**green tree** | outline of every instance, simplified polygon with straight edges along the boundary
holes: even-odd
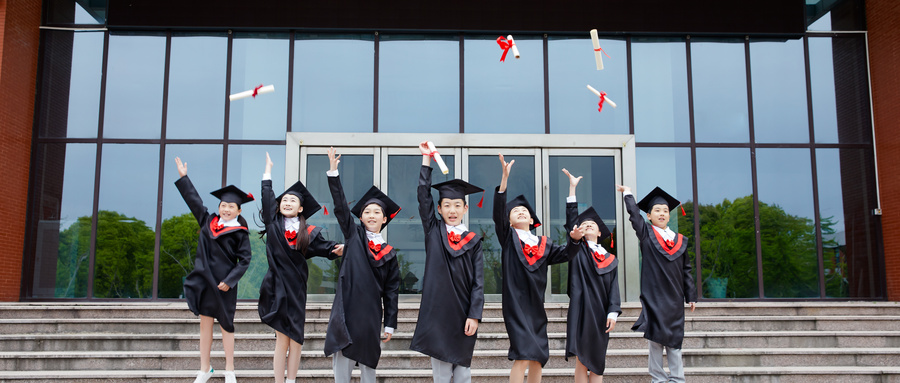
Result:
[[[55,297],[63,298],[86,297],[87,279],[90,249],[91,216],[78,217],[78,220],[60,233],[59,240],[56,276]]]
[[[152,282],[155,232],[142,221],[132,217],[128,217],[117,212],[103,210],[98,212],[93,294],[98,298],[146,298],[152,295]]]
[[[198,242],[200,228],[193,214],[189,212],[184,214],[171,217],[163,221],[161,229],[159,285],[158,296],[162,298],[178,298],[183,296],[183,279],[193,270]]]

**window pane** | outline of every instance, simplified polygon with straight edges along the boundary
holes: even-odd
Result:
[[[807,105],[805,63],[803,47],[803,41],[798,39],[779,42],[752,41],[750,45],[755,140],[759,142],[774,143],[772,142],[805,143],[810,142],[809,131],[809,118]]]
[[[370,35],[308,35],[296,37],[294,57],[294,74],[292,116],[292,131],[365,132],[373,132],[374,84],[374,37]]]
[[[565,213],[566,199],[569,194],[569,178],[560,170],[566,168],[574,177],[583,176],[576,190],[576,196],[579,214],[592,205],[610,231],[615,237],[616,221],[616,207],[619,202],[615,189],[615,158],[611,156],[549,156],[550,180],[550,220],[546,223],[549,238],[561,246],[566,246],[568,234],[565,228],[566,218]],[[568,285],[568,262],[550,266],[551,294],[566,294]],[[614,237],[600,242],[610,253],[617,254]]]
[[[814,209],[813,201],[810,153],[809,149],[758,149],[756,157],[757,163],[759,202],[759,214],[761,234],[764,291],[767,298],[802,298],[819,296],[819,278]]]
[[[691,41],[691,55],[695,137],[698,142],[749,142],[749,128],[745,56],[743,42],[738,39],[718,42]]]
[[[168,97],[166,138],[185,139],[189,138],[202,139],[223,139],[224,125],[225,85],[227,57],[227,36],[223,35],[176,35],[172,37]]]
[[[697,179],[700,208],[702,267],[703,298],[755,298],[759,296],[759,289],[757,271],[757,256],[750,159],[749,149],[697,148]]]
[[[162,202],[162,218],[160,238],[158,298],[183,298],[183,289],[184,277],[193,270],[200,228],[196,220],[173,183],[180,178],[173,158],[178,157],[188,164],[188,176],[201,197],[209,213],[218,213],[219,200],[209,193],[221,187],[222,171],[222,147],[218,145],[167,145],[165,157]],[[255,210],[249,204],[242,206],[242,215],[253,228]],[[240,285],[239,292],[246,288]],[[244,190],[251,193],[249,188]]]
[[[418,210],[417,192],[418,182],[422,159],[422,155],[390,155],[388,159],[388,172],[389,180],[387,193],[403,210],[391,222],[387,229],[387,240],[397,251],[397,255],[400,266],[400,272],[401,284],[400,293],[411,294],[418,294],[422,293],[426,257],[424,241],[424,232]],[[455,174],[454,155],[442,155],[450,171],[447,175],[442,174],[437,166],[433,163],[432,185],[453,179]],[[469,196],[470,213],[474,210],[478,210],[477,204],[480,193]],[[432,197],[435,205],[439,202],[438,191],[432,188]],[[436,209],[432,209],[436,215]],[[469,229],[475,231],[474,227]]]
[[[84,32],[76,33],[65,31],[44,31],[44,57],[41,78],[39,121],[39,133],[41,137],[57,137],[92,138],[97,137],[104,37],[103,32]]]
[[[632,59],[634,102],[634,133],[638,142],[686,142],[690,141],[686,56],[685,42],[681,39],[675,40],[648,39],[634,38],[632,46]]]
[[[476,203],[470,199],[469,222],[469,229],[483,236],[482,245],[484,260],[484,270],[485,294],[502,294],[502,285],[501,251],[492,217],[493,207],[493,195],[495,187],[499,185],[500,175],[497,155],[488,155],[486,156],[468,156],[470,173],[469,182],[486,190],[482,208],[477,208]],[[508,200],[522,194],[537,209],[535,194],[535,160],[533,156],[506,155],[504,160],[509,161],[515,160],[514,170],[509,176],[507,194]],[[485,169],[494,169],[498,171],[482,171]],[[536,233],[541,236],[541,230]]]
[[[424,36],[399,35],[395,36],[383,35],[379,45],[379,67],[378,132],[433,132],[453,133],[459,131],[459,39],[445,40],[424,40]]]
[[[868,69],[865,39],[857,37],[809,37],[810,70],[815,134],[817,143],[872,143],[872,134],[869,96]]]
[[[165,36],[139,35],[124,35],[110,35],[109,40],[105,102],[103,136],[107,138],[160,138],[162,102],[166,41]]]
[[[465,132],[470,133],[508,133],[513,126],[516,133],[533,133],[541,134],[545,132],[544,119],[543,42],[539,37],[529,37],[515,38],[516,46],[525,58],[517,60],[510,51],[505,62],[498,62],[501,51],[494,37],[479,36],[466,38],[464,46],[465,52]]]
[[[878,221],[871,213],[877,206],[874,166],[874,159],[871,151],[866,149],[820,149],[816,151],[820,216],[821,222],[826,296],[842,298],[883,298],[883,290],[878,249]]]
[[[93,294],[95,298],[149,298],[152,294],[152,281],[154,257],[155,231],[159,165],[159,145],[118,144],[104,144],[102,153],[96,247],[94,266]]]
[[[559,39],[551,38],[548,43],[549,96],[551,133],[565,133],[630,134],[627,82],[628,77],[625,40],[600,39],[600,47],[612,57],[603,56],[604,69],[597,72],[593,51],[593,46],[590,39]],[[598,98],[587,89],[585,85],[590,85],[599,91],[607,93],[609,98],[617,104],[617,109],[605,104],[602,112],[598,112]]]
[[[260,193],[262,176],[265,169],[266,152],[268,152],[274,164],[272,171],[273,190],[285,190],[284,179],[285,149],[283,145],[228,145],[228,151],[226,184],[233,184],[249,193]],[[243,214],[249,225],[252,253],[251,264],[239,283],[238,299],[259,299],[259,287],[268,267],[264,240],[259,237],[258,232],[263,229],[262,223],[258,221],[254,222],[252,216],[257,215],[261,208],[261,204],[258,199],[242,206]]]
[[[36,180],[34,206],[31,211],[36,220],[36,241],[32,298],[85,298],[90,250],[96,145],[92,144],[38,144],[33,168],[42,175]]]
[[[47,23],[54,24],[97,24],[102,25],[106,23],[106,9],[107,1],[85,1],[63,0],[49,0],[45,2],[46,6],[46,10],[44,17]]]
[[[309,155],[306,160],[307,178],[305,185],[316,200],[323,206],[328,209],[330,214],[326,216],[322,212],[312,216],[308,223],[324,229],[320,233],[325,239],[341,243],[345,242],[342,232],[333,213],[334,205],[325,173],[329,168],[329,161],[327,155]],[[373,175],[374,160],[372,155],[351,155],[342,154],[338,168],[348,205],[348,209],[352,208],[365,193],[374,184]],[[321,257],[315,257],[307,261],[309,268],[309,277],[307,284],[309,294],[334,294],[341,263],[340,259],[334,261]],[[353,221],[358,224],[359,220],[353,216]]]
[[[285,139],[286,129],[289,50],[288,35],[275,33],[267,34],[236,33],[232,45],[232,67],[230,91],[233,94],[252,89],[260,85],[274,85],[276,92],[229,102],[229,137],[233,139]]]

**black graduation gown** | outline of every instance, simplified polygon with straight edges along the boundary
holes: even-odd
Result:
[[[618,258],[611,254],[606,254],[604,260],[596,259],[586,240],[572,243],[568,251],[575,253],[569,264],[568,275],[568,288],[569,304],[567,322],[566,358],[577,356],[590,372],[600,375],[604,374],[609,335],[606,331],[607,314],[614,312],[621,314],[621,305],[617,274]],[[577,203],[566,203],[567,230],[571,230],[578,214]]]
[[[325,240],[321,235],[321,228],[310,225],[306,226],[310,241],[305,254],[291,248],[285,236],[284,216],[280,212],[276,197],[272,189],[272,180],[262,180],[262,190],[263,219],[266,230],[266,249],[268,264],[268,269],[261,283],[258,310],[261,321],[299,343],[303,345],[304,337],[305,311],[307,296],[307,282],[309,274],[307,259],[316,256],[322,256],[331,259],[338,257],[331,252],[337,243]]]
[[[465,336],[465,319],[472,318],[481,322],[484,302],[483,258],[481,236],[470,231],[461,234],[462,240],[457,244],[451,244],[447,238],[446,225],[434,214],[435,207],[431,193],[431,167],[422,165],[417,193],[419,211],[425,234],[426,257],[422,296],[416,329],[410,346],[411,350],[417,351],[442,361],[470,368],[477,335]]]
[[[249,233],[246,221],[239,215],[238,220],[241,226],[218,228],[219,218],[217,214],[209,214],[203,203],[202,199],[187,176],[183,176],[174,183],[200,225],[200,230],[194,268],[187,276],[184,283],[184,293],[189,309],[196,315],[202,315],[215,318],[226,332],[234,332],[234,319],[238,290],[238,282],[249,267],[252,253],[249,238]],[[226,292],[219,290],[218,285],[222,281],[231,288]]]
[[[334,212],[345,238],[345,248],[326,336],[324,352],[327,357],[341,350],[344,356],[368,367],[376,368],[381,354],[381,317],[385,327],[397,328],[400,278],[399,264],[394,249],[385,242],[377,255],[369,248],[365,227],[352,221],[351,213],[345,197],[339,177],[327,177],[334,203]]]
[[[673,247],[668,247],[650,223],[644,220],[644,216],[636,203],[633,195],[626,195],[624,199],[631,223],[639,240],[642,258],[641,273],[641,296],[642,310],[631,330],[644,332],[644,338],[669,347],[681,349],[684,333],[684,303],[696,302],[696,291],[692,275],[692,269],[689,258],[685,252],[688,246],[688,239],[677,233]]]
[[[502,277],[502,311],[510,343],[508,360],[527,360],[540,362],[543,367],[549,359],[549,346],[547,332],[548,319],[544,307],[544,299],[547,282],[548,265],[568,262],[571,256],[567,249],[569,245],[564,246],[556,245],[545,236],[540,236],[539,248],[542,249],[541,256],[530,263],[523,250],[523,244],[515,230],[510,225],[507,209],[507,193],[498,193],[499,187],[495,190],[493,218],[501,249]],[[567,234],[567,242],[571,242]]]

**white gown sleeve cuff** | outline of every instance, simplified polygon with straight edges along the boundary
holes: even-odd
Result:
[[[393,334],[394,332],[394,328],[385,326],[387,327],[384,328],[384,332],[389,334]]]
[[[328,177],[335,177],[339,176],[339,172],[338,170],[334,170],[334,171],[329,170],[325,172]]]
[[[613,319],[611,320],[616,321],[618,316],[618,313],[616,312],[612,312],[608,314],[608,319]]]
[[[627,192],[623,192],[623,199],[624,197],[624,196],[633,195],[633,193],[629,191],[625,191]]]
[[[577,202],[576,200],[576,196],[567,196],[566,202],[569,203],[573,203]]]
[[[271,175],[271,173],[264,173],[262,179],[263,180],[272,180]]]

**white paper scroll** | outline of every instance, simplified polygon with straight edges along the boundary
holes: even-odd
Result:
[[[597,70],[603,70],[604,68],[602,56],[601,46],[600,48],[598,34],[596,29],[590,30],[590,34],[594,50],[596,65]]]
[[[587,85],[588,90],[595,94],[597,96],[603,98],[604,101],[612,107],[615,108],[617,107],[616,103],[611,100],[608,96],[604,96],[598,91],[591,86]]]
[[[511,48],[514,55],[516,59],[520,59],[520,54],[518,49],[514,42],[513,36],[508,34],[507,39],[510,44],[511,44]]]
[[[254,90],[250,89],[252,90],[244,91],[239,93],[233,94],[229,96],[229,100],[232,101],[250,97],[254,94]],[[268,85],[262,87],[256,91],[257,94],[261,94],[274,92],[274,85]]]
[[[448,174],[449,170],[434,146],[433,142],[429,141],[427,143],[428,148],[433,154],[434,159],[436,163],[437,163],[443,174]]]

